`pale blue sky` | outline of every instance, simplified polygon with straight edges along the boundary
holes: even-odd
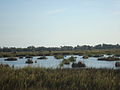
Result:
[[[31,45],[38,46],[53,46],[72,45],[72,46],[79,45],[84,45],[82,44],[93,45],[103,43],[108,43],[115,44],[120,43],[120,0],[0,0],[0,45],[1,47],[5,46],[12,47],[10,46],[22,47],[26,47]]]

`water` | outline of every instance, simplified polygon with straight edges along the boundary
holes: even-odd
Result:
[[[41,56],[34,56],[36,57],[32,57],[34,58],[32,59],[34,63],[32,64],[28,64],[24,63],[28,60],[25,58],[21,59],[17,58],[17,61],[5,61],[3,60],[7,58],[0,58],[0,64],[7,64],[11,66],[15,65],[13,66],[16,68],[20,68],[28,66],[36,67],[51,68],[60,68],[60,63],[61,63],[63,59],[55,59],[54,56],[45,56],[49,59],[36,59]],[[66,58],[66,59],[72,56],[76,57],[76,63],[80,61],[84,63],[86,66],[86,68],[100,68],[115,69],[120,69],[120,67],[115,67],[115,65],[116,61],[100,61],[96,60],[99,58],[90,57],[87,59],[83,59],[82,56],[74,55],[70,55],[63,57]],[[64,68],[73,68],[71,67],[72,63],[72,62],[68,65],[64,65],[63,69]],[[37,63],[34,62],[37,61]]]

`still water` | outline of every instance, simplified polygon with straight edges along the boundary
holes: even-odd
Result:
[[[16,68],[20,68],[28,66],[36,67],[51,68],[60,68],[60,63],[61,63],[63,59],[55,59],[54,56],[45,56],[49,59],[36,59],[41,56],[35,56],[36,57],[33,57],[32,61],[33,59],[34,63],[32,64],[28,64],[24,63],[28,60],[25,58],[21,59],[17,58],[17,61],[5,61],[3,60],[7,58],[0,58],[0,64],[7,64],[11,66],[14,66]],[[90,57],[87,59],[83,59],[82,56],[74,55],[70,55],[63,57],[66,59],[72,56],[76,57],[76,63],[80,61],[84,63],[86,66],[86,68],[100,68],[115,69],[120,69],[120,67],[115,67],[115,65],[116,61],[98,61],[97,58],[91,57]],[[64,65],[63,68],[72,68],[71,65],[72,65],[72,61],[69,65]],[[37,62],[36,64],[35,62],[36,60]]]

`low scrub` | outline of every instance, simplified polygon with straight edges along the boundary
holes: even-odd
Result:
[[[42,56],[40,57],[36,59],[47,59],[47,57],[46,56]]]
[[[84,59],[88,59],[90,57],[86,56],[81,57]]]
[[[5,61],[17,61],[17,58],[13,57],[12,57],[5,59]]]
[[[61,68],[64,64],[70,64],[70,62],[75,62],[76,61],[76,57],[71,56],[71,57],[67,59],[63,59],[63,60],[60,65]]]
[[[86,67],[84,63],[80,62],[76,63],[74,63],[72,64],[72,68],[77,68],[82,67]]]
[[[115,65],[116,67],[120,67],[120,62],[116,62]]]
[[[34,62],[30,59],[29,59],[25,62],[28,64],[32,64]]]
[[[102,58],[98,58],[98,60],[105,61],[116,61],[120,60],[120,58],[114,57],[104,57]]]
[[[55,55],[54,57],[57,59],[63,59],[65,57],[62,55]]]

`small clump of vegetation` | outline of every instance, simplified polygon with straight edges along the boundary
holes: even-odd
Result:
[[[71,56],[71,57],[67,59],[71,62],[75,62],[76,61],[76,57]]]
[[[65,57],[62,55],[55,55],[54,57],[57,59],[63,59]]]
[[[105,57],[101,58],[98,58],[98,60],[103,61],[116,61],[120,60],[120,58],[114,57]]]
[[[37,63],[37,61],[34,62]]]
[[[115,65],[116,67],[120,67],[120,62],[116,62]]]
[[[24,58],[34,58],[31,56],[27,56]]]
[[[13,57],[8,57],[10,58],[5,59],[5,61],[17,61],[17,58]]]
[[[103,55],[101,54],[95,54],[93,55],[91,56],[93,57],[97,57],[95,58],[99,57],[103,57]]]
[[[32,64],[34,62],[30,59],[29,59],[25,62],[28,64]]]
[[[70,64],[70,61],[68,59],[64,59],[62,62],[62,64]]]
[[[113,56],[120,57],[120,54],[116,54]]]
[[[76,63],[74,63],[72,64],[72,68],[77,68],[82,67],[86,67],[86,65],[84,63],[80,62]]]
[[[64,64],[70,64],[70,62],[75,62],[76,60],[76,58],[72,56],[71,57],[67,59],[63,59],[63,60],[60,65],[61,68]]]
[[[40,57],[36,59],[47,59],[47,57],[46,56],[42,56]]]
[[[21,56],[20,55],[19,59],[23,59],[25,57]]]
[[[84,59],[88,59],[89,57],[85,55],[86,56],[81,57]]]

